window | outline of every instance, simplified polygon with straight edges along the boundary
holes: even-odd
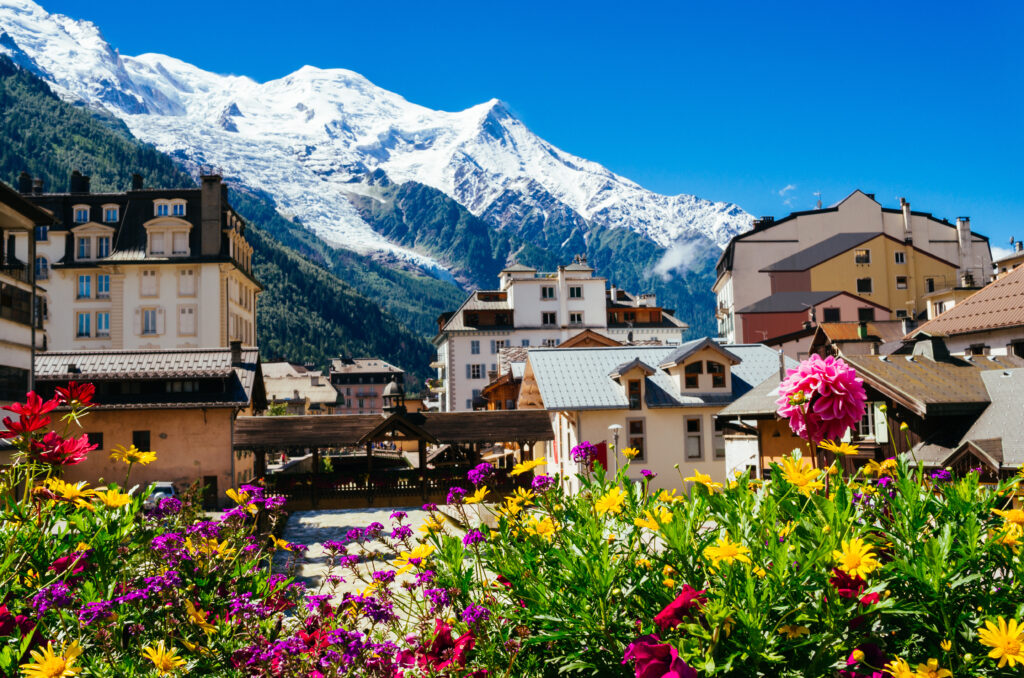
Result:
[[[150,254],[155,255],[163,255],[165,252],[165,234],[160,232],[150,233]]]
[[[645,461],[645,455],[646,447],[645,442],[646,438],[645,431],[645,419],[627,419],[627,440],[628,446],[636,449],[640,452],[635,458],[636,461]]]
[[[172,254],[179,255],[186,255],[189,253],[188,242],[188,233],[186,232],[179,231],[172,234]]]
[[[703,374],[703,361],[695,361],[695,362],[688,364],[684,367],[684,376],[685,388],[690,389],[698,388],[699,382],[699,376],[697,375]]]
[[[725,367],[723,364],[713,361],[707,361],[707,371],[712,377],[712,388],[724,388],[726,385],[726,374]]]
[[[91,313],[77,313],[77,337],[87,337],[91,336]]]
[[[177,203],[172,206],[172,212],[173,216],[181,217],[185,216],[185,203]]]
[[[858,321],[865,322],[875,321],[875,309],[870,307],[862,307],[858,309]]]
[[[87,436],[89,443],[96,445],[98,450],[101,451],[104,449],[104,440],[102,432],[87,432],[85,435]]]
[[[476,355],[480,354],[480,340],[471,340],[471,354]]]
[[[179,309],[179,321],[178,334],[184,336],[191,336],[196,334],[195,306],[184,306]]]
[[[542,342],[542,346],[545,347],[553,347],[557,346],[557,341],[554,339],[544,339]]]
[[[926,292],[930,293],[935,291],[935,282],[934,278],[925,278],[925,282]]]
[[[972,344],[967,351],[969,355],[976,356],[987,355],[989,347],[984,344]]]
[[[908,289],[908,280],[907,276],[896,276],[896,289]]]
[[[180,296],[193,296],[196,294],[195,281],[195,271],[192,269],[184,269],[179,272],[178,291]]]
[[[855,249],[855,264],[870,264],[871,260],[870,249]]]
[[[46,225],[35,226],[34,235],[36,241],[48,241],[48,226]]]
[[[82,260],[91,258],[91,238],[85,237],[81,237],[77,239],[77,259]]]
[[[150,309],[143,309],[143,316],[142,335],[153,335],[157,334],[157,314],[156,309],[148,308]]]
[[[507,340],[491,340],[490,346],[491,354],[496,354],[502,349],[507,347]]]
[[[823,311],[824,322],[840,322],[840,309],[832,307],[825,307]]]
[[[78,275],[78,285],[77,298],[82,299],[86,299],[91,298],[91,285],[92,277],[89,275]]]
[[[157,296],[157,274],[156,270],[142,270],[141,287],[141,296]]]
[[[469,378],[474,379],[479,379],[483,377],[483,364],[469,364]]]
[[[115,207],[104,207],[103,214],[103,221],[106,223],[117,223],[119,216],[119,211],[118,207],[114,206]]]
[[[1024,358],[1024,342],[1017,341],[1010,343],[1010,349],[1009,354],[1018,357]]]
[[[146,430],[142,431],[132,431],[132,444],[141,451],[150,451],[151,442],[150,437],[150,431]]]
[[[570,298],[577,299],[582,298],[582,286],[570,286],[569,289],[569,294]]]
[[[865,439],[875,439],[875,425],[874,408],[869,405],[863,415],[856,425],[856,434],[858,438]]]
[[[96,294],[97,298],[110,298],[110,274],[99,274],[97,277],[97,292]]]
[[[37,257],[35,263],[35,276],[37,280],[45,280],[49,278],[49,267],[48,262],[45,257]]]
[[[935,312],[936,315],[940,315],[945,312],[946,308],[946,303],[943,301],[939,301],[934,304]]]
[[[97,256],[100,258],[104,258],[110,256],[110,248],[111,240],[110,236],[99,236],[97,239]]]
[[[899,319],[907,318],[909,313],[905,310],[896,310],[895,313],[896,318]]]
[[[570,326],[583,326],[583,312],[570,312],[569,317],[569,322]]]
[[[109,312],[96,312],[96,337],[109,337],[110,333],[110,316]]]
[[[702,459],[703,455],[701,428],[701,417],[685,417],[685,448],[686,458],[691,460]]]
[[[156,203],[155,206],[155,216],[168,216],[169,212],[169,206],[164,203]]]
[[[542,315],[542,325],[548,326],[552,326],[557,324],[557,314],[554,312],[543,312]]]
[[[872,279],[870,278],[859,278],[856,282],[856,289],[859,294],[871,294],[873,290]]]
[[[74,208],[74,219],[75,223],[85,223],[89,221],[89,208],[86,207]]]
[[[357,401],[357,405],[360,410],[364,409],[364,399],[358,397]]]
[[[638,410],[642,409],[642,401],[641,380],[629,380],[627,383],[627,395],[630,410]]]
[[[552,286],[541,286],[541,299],[555,299],[555,288]]]
[[[905,253],[901,251],[894,252],[894,260],[895,264],[905,264]]]
[[[522,339],[521,342],[521,346],[524,347],[529,347],[530,345],[530,340],[528,339]]]
[[[724,429],[724,423],[716,418],[714,422],[713,439],[713,455],[715,460],[724,460],[726,456],[725,452]]]

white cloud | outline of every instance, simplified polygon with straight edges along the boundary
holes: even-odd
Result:
[[[785,197],[788,192],[795,190],[797,186],[793,184],[788,184],[776,193],[781,197]]]
[[[1002,258],[1008,256],[1013,253],[1012,249],[1002,247],[993,245],[990,245],[993,260],[997,260]]]
[[[661,259],[653,268],[653,273],[667,280],[671,272],[684,272],[689,269],[696,258],[701,254],[702,250],[692,242],[680,240],[669,247]]]

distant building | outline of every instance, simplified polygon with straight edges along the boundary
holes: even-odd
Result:
[[[577,257],[575,262],[548,274],[517,263],[501,271],[498,290],[479,290],[472,293],[457,311],[440,316],[438,334],[433,340],[437,350],[437,360],[431,365],[439,371],[435,389],[440,411],[470,410],[486,407],[482,392],[489,382],[488,373],[497,371],[497,355],[505,347],[553,347],[586,330],[620,342],[656,339],[665,344],[679,344],[688,325],[674,317],[672,310],[659,307],[654,295],[633,295],[613,287],[606,289],[606,280],[596,276],[584,258]]]
[[[338,401],[335,410],[335,414],[373,414],[383,412],[384,403],[382,398],[385,387],[393,380],[400,384],[404,384],[404,371],[380,359],[374,358],[352,358],[343,356],[331,361],[330,370],[330,382],[338,394]]]
[[[256,344],[256,305],[261,286],[252,274],[252,248],[244,238],[245,223],[227,202],[227,188],[218,175],[203,175],[200,188],[146,190],[136,174],[130,191],[111,193],[91,193],[89,177],[73,172],[67,193],[43,193],[41,184],[23,172],[18,189],[25,199],[54,215],[53,226],[40,225],[35,232],[16,239],[17,253],[27,260],[30,241],[36,248],[34,263],[36,277],[45,288],[49,312],[45,325],[50,350],[153,349],[224,347],[237,340],[249,346]]]
[[[314,370],[312,365],[301,365],[283,361],[263,363],[262,370],[268,404],[284,404],[288,415],[327,414],[334,414],[337,406],[338,392],[330,382],[329,376],[324,376],[321,370]]]
[[[972,232],[968,217],[961,217],[953,224],[925,212],[914,212],[904,199],[899,208],[884,208],[871,195],[857,190],[834,206],[793,213],[779,220],[769,217],[755,220],[753,229],[732,238],[717,263],[717,278],[713,288],[716,295],[719,335],[732,342],[739,339],[762,341],[773,337],[750,337],[745,321],[751,306],[773,295],[800,292],[845,292],[876,308],[873,317],[841,317],[818,317],[818,321],[916,319],[925,317],[926,295],[943,289],[983,284],[991,269],[991,254],[987,237]],[[808,317],[787,321],[787,328],[772,328],[781,335],[801,329],[792,323],[812,320]]]
[[[171,481],[180,492],[199,481],[207,489],[204,503],[211,509],[223,501],[225,490],[254,479],[253,455],[235,455],[232,444],[234,422],[238,415],[262,412],[266,404],[258,352],[235,343],[229,348],[142,350],[138,351],[110,350],[46,352],[36,357],[37,389],[43,397],[52,397],[55,388],[70,381],[89,382],[96,386],[95,405],[82,422],[82,432],[88,433],[90,442],[99,446],[84,462],[64,468],[64,479],[74,482],[85,480],[94,485],[107,481],[124,482],[125,464],[109,459],[111,449],[120,444],[157,452],[156,462],[133,467],[131,482],[143,487],[154,481]]]
[[[904,319],[896,321],[887,321],[822,323],[808,326],[801,330],[766,341],[766,345],[783,351],[786,356],[801,362],[812,354],[824,356],[841,353],[856,354],[888,354],[898,349],[902,343],[902,338],[913,326],[911,320]]]
[[[736,312],[741,321],[745,343],[767,342],[772,339],[821,322],[840,322],[882,320],[889,320],[890,309],[844,291],[793,291],[775,293]]]
[[[648,470],[658,474],[651,484],[656,488],[680,487],[676,464],[685,478],[699,471],[722,483],[733,469],[727,461],[723,431],[714,418],[719,411],[780,369],[780,354],[762,345],[722,345],[712,339],[697,339],[678,346],[635,346],[530,350],[518,401],[519,409],[545,409],[551,418],[556,440],[547,448],[548,474],[559,472],[571,478],[580,468],[569,456],[571,449],[585,439],[599,448],[603,464],[613,472],[622,461],[609,453],[616,436],[614,426],[618,426],[618,448],[633,447],[640,452],[629,467],[632,479],[641,480],[641,471]]]
[[[1012,242],[1013,247],[1013,251],[1009,254],[993,262],[993,277],[996,278],[1009,272],[1015,269],[1024,262],[1024,242],[1020,241]]]
[[[28,240],[35,228],[47,228],[52,220],[51,216],[25,200],[12,189],[0,182],[0,405],[22,400],[31,386],[33,352],[44,347],[45,336],[42,330],[42,318],[39,291],[35,286],[32,268],[27,264],[35,250],[30,248],[25,258],[18,259],[11,245],[20,235]],[[37,310],[33,331],[33,305]]]

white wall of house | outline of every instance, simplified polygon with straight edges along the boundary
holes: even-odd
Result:
[[[1024,326],[951,336],[946,336],[944,340],[950,352],[957,355],[967,355],[972,353],[972,347],[983,346],[985,354],[997,356],[1016,355],[1024,357],[1021,352],[1024,352]],[[1018,353],[1014,353],[1014,344],[1018,345]]]

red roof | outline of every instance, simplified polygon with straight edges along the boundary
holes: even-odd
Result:
[[[923,331],[933,335],[943,335],[950,336],[1003,328],[1024,326],[1024,266],[1020,266],[988,285],[942,314],[917,328],[910,336]]]

